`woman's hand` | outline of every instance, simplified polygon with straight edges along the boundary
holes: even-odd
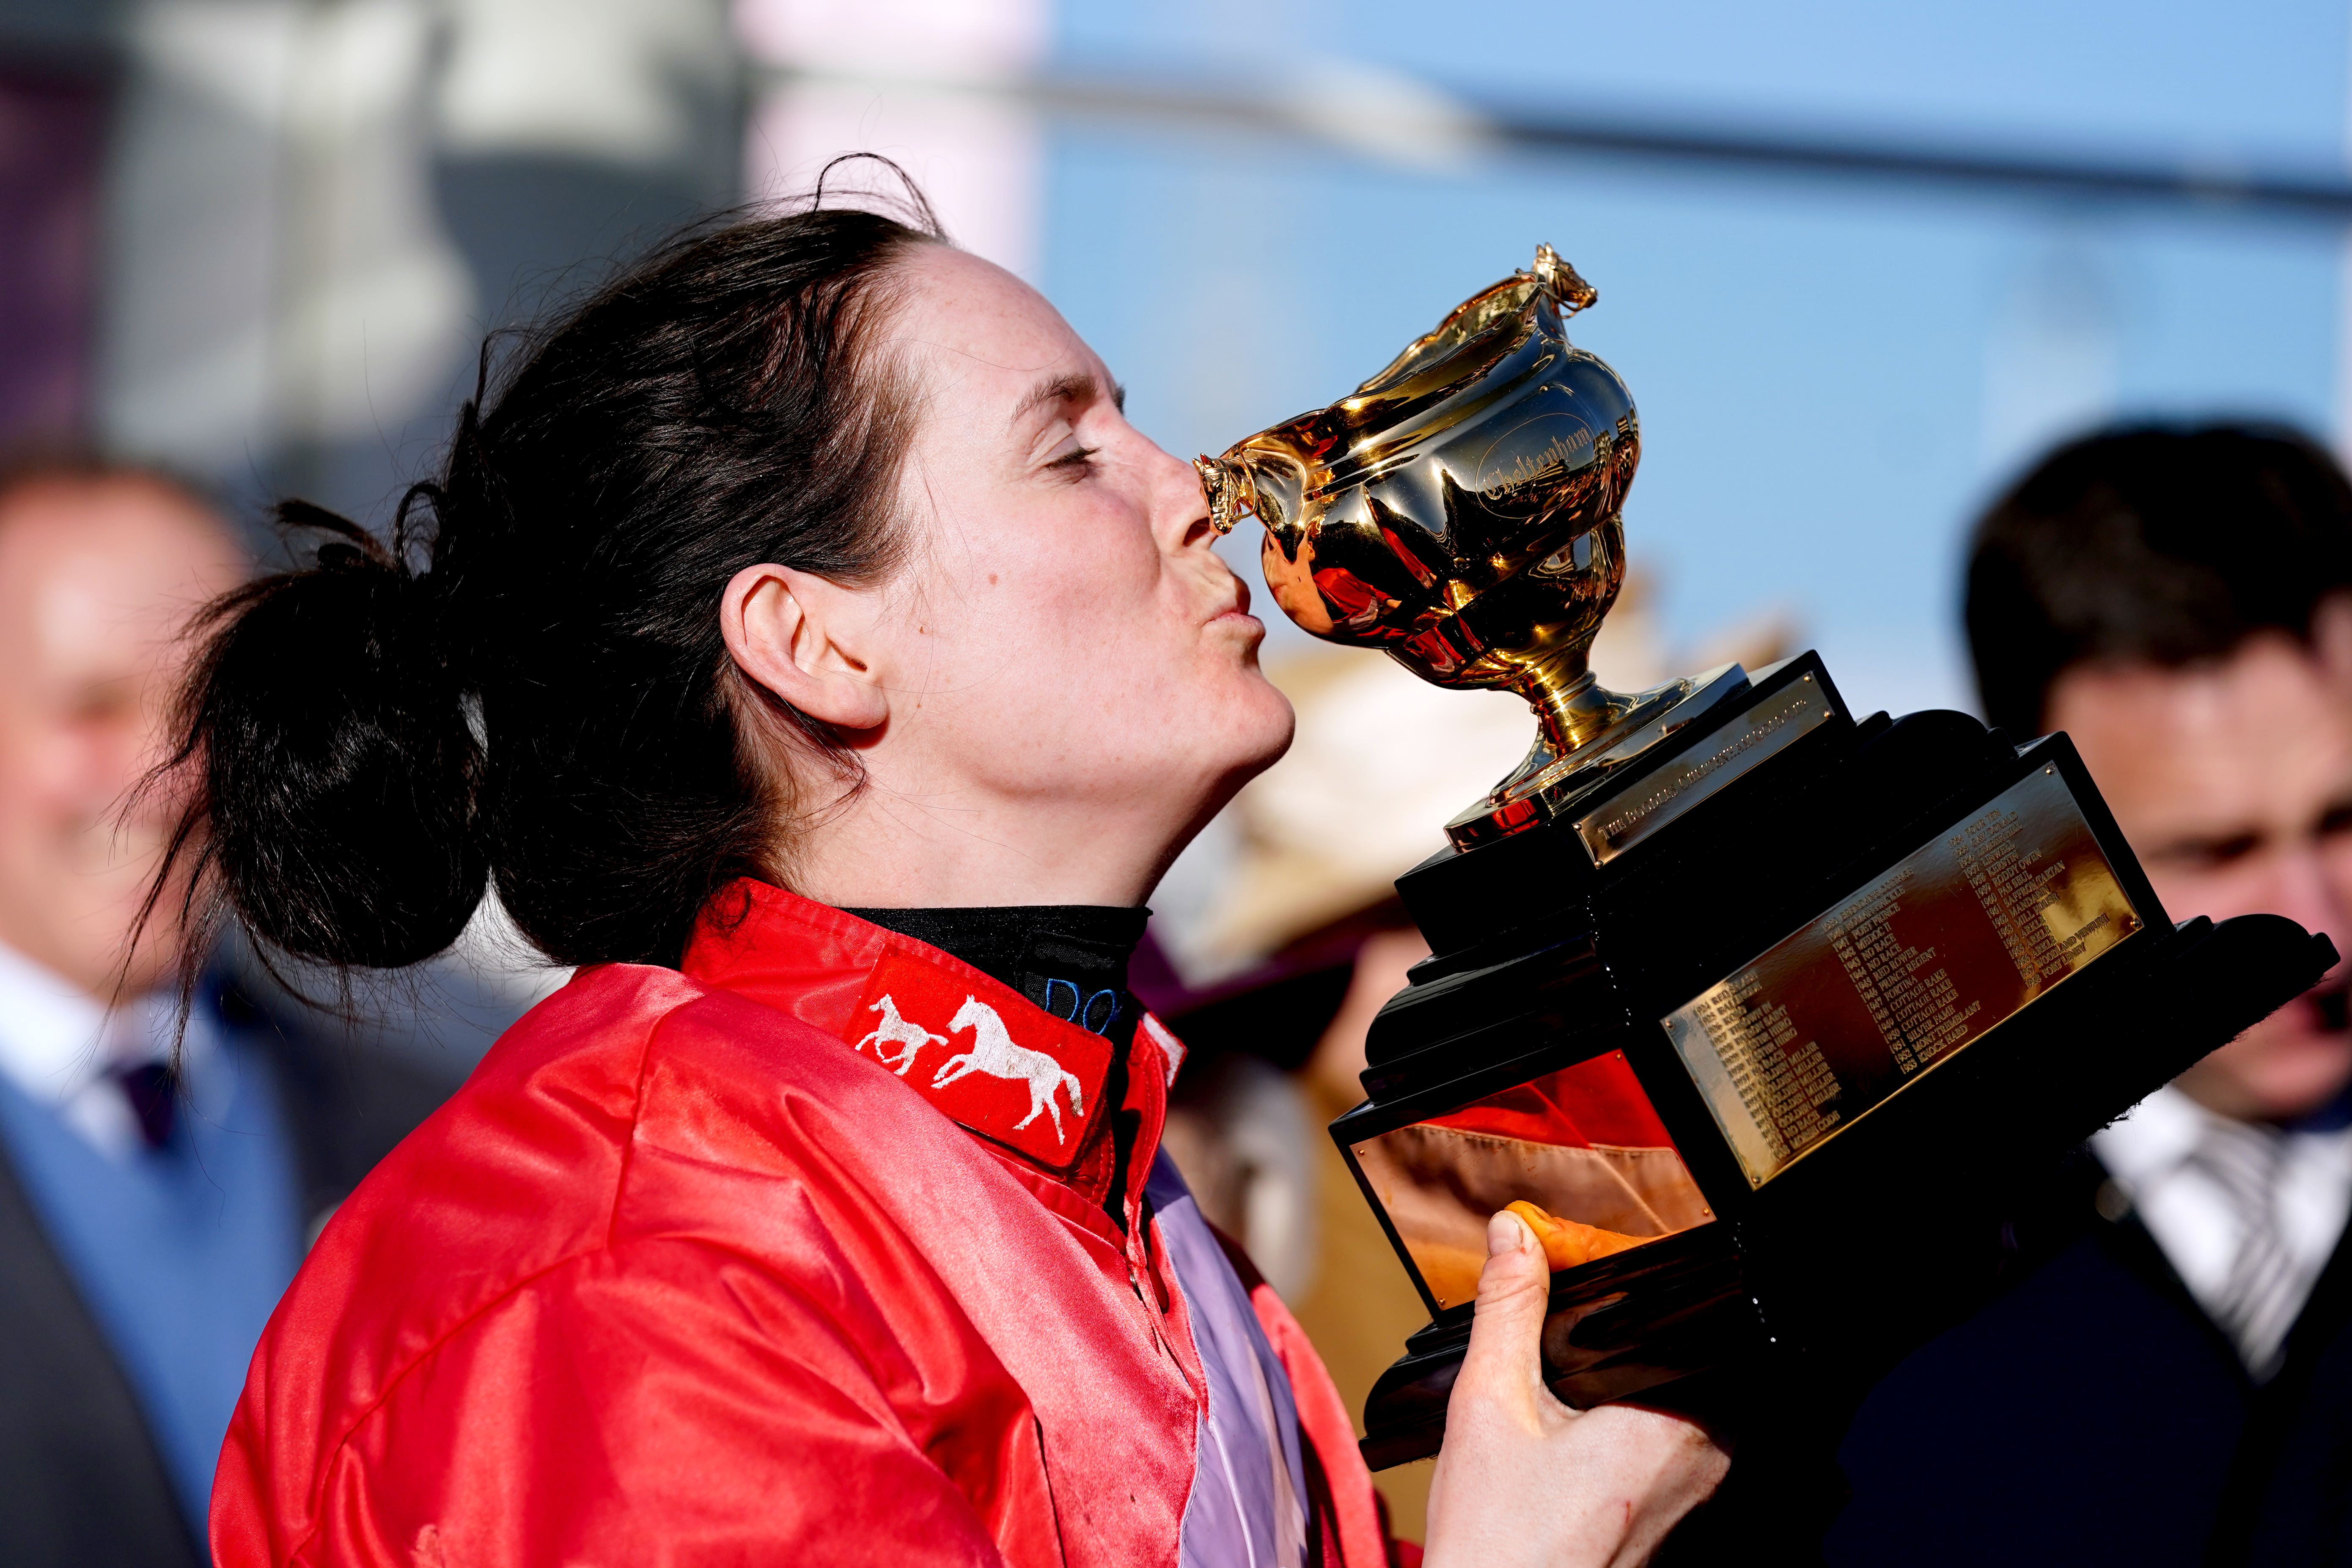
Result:
[[[1519,1217],[1505,1210],[1491,1220],[1468,1350],[1450,1397],[1445,1436],[1430,1494],[1426,1568],[1496,1568],[1637,1564],[1645,1562],[1681,1517],[1712,1492],[1727,1470],[1727,1457],[1702,1428],[1678,1416],[1623,1405],[1578,1412],[1558,1401],[1541,1381],[1540,1337],[1549,1299],[1549,1268],[1535,1236]]]

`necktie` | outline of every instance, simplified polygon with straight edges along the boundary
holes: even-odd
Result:
[[[2190,1161],[2221,1188],[2243,1224],[2243,1236],[2222,1289],[2208,1308],[2216,1322],[2236,1344],[2251,1374],[2260,1383],[2277,1371],[2284,1341],[2303,1303],[2306,1280],[2280,1232],[2275,1196],[2286,1152],[2286,1136],[2275,1129],[2210,1116]]]
[[[144,1144],[151,1150],[162,1150],[170,1144],[175,1121],[178,1086],[176,1075],[166,1062],[152,1061],[112,1070],[110,1075],[122,1091],[139,1124]]]

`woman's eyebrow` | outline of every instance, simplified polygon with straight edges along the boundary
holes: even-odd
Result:
[[[1027,415],[1041,405],[1090,401],[1098,395],[1098,384],[1089,374],[1072,372],[1046,379],[1036,385],[1015,406],[1007,425],[1016,425]],[[1123,405],[1124,388],[1114,392],[1114,398]]]

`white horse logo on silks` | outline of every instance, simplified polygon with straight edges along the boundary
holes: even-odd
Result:
[[[859,1040],[855,1049],[862,1050],[869,1042],[874,1045],[877,1057],[887,1066],[895,1066],[898,1076],[905,1077],[920,1049],[929,1043],[950,1044],[947,1037],[931,1033],[898,1014],[893,997],[887,994],[865,1010],[882,1014],[882,1020],[876,1029]],[[896,1058],[884,1053],[885,1045],[896,1045],[903,1047]]]
[[[1055,1089],[1066,1088],[1073,1115],[1084,1116],[1080,1080],[1047,1054],[1016,1045],[995,1010],[969,994],[949,1026],[951,1035],[970,1028],[976,1036],[971,1050],[947,1061],[933,1080],[932,1088],[942,1088],[976,1070],[994,1078],[1026,1082],[1031,1102],[1028,1114],[1013,1127],[1016,1132],[1028,1127],[1041,1112],[1050,1115],[1059,1143],[1065,1137],[1059,1107],[1055,1099]]]

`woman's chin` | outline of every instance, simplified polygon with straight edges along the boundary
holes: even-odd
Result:
[[[1235,750],[1242,753],[1241,766],[1248,776],[1255,776],[1277,762],[1288,751],[1296,731],[1296,714],[1288,700],[1253,663],[1248,673],[1249,688],[1245,700],[1234,703]]]

